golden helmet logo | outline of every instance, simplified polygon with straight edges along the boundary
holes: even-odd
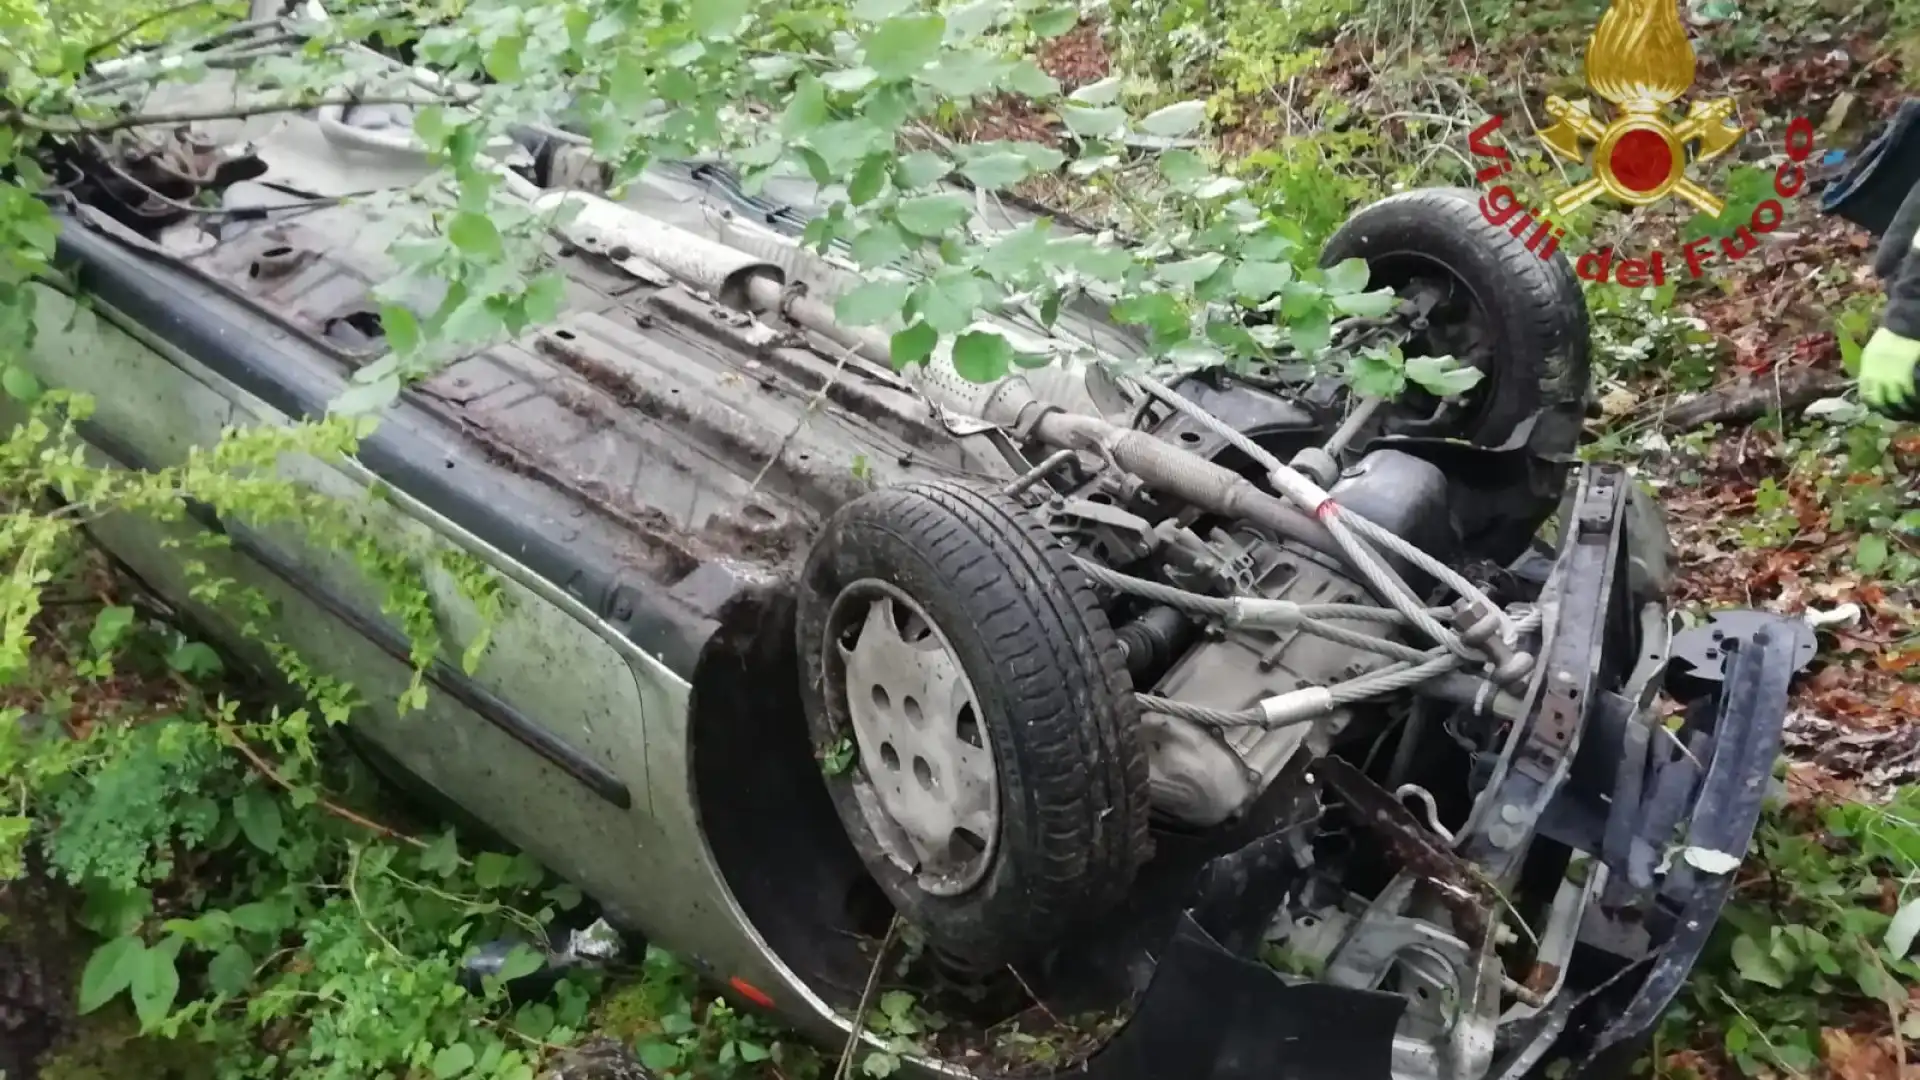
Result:
[[[1680,0],[1612,0],[1588,42],[1585,64],[1586,85],[1609,106],[1605,117],[1598,116],[1592,102],[1551,96],[1545,106],[1552,125],[1536,132],[1540,143],[1554,156],[1591,167],[1592,176],[1551,197],[1547,208],[1529,208],[1514,189],[1501,181],[1517,164],[1507,149],[1493,141],[1504,120],[1495,114],[1469,134],[1470,154],[1488,163],[1475,176],[1486,188],[1480,210],[1490,223],[1509,230],[1540,258],[1552,258],[1566,232],[1555,220],[1604,196],[1629,207],[1646,207],[1675,196],[1711,218],[1722,218],[1727,203],[1688,174],[1689,167],[1716,159],[1735,147],[1744,135],[1732,98],[1693,101],[1682,116],[1674,105],[1694,88],[1698,62],[1681,15]],[[1719,222],[1717,237],[1692,238],[1671,256],[1655,247],[1642,258],[1629,258],[1609,247],[1591,249],[1578,257],[1575,272],[1589,281],[1611,281],[1630,288],[1666,284],[1670,266],[1698,279],[1715,259],[1731,262],[1749,255],[1786,218],[1785,202],[1802,193],[1807,180],[1803,165],[1814,149],[1814,126],[1802,116],[1787,124],[1783,158],[1775,171],[1772,197],[1741,209],[1740,220]]]
[[[1706,163],[1737,144],[1744,129],[1732,122],[1736,104],[1729,98],[1695,102],[1678,125],[1668,121],[1668,108],[1691,89],[1696,77],[1696,57],[1680,15],[1679,0],[1613,0],[1589,41],[1586,62],[1587,86],[1613,106],[1613,119],[1605,124],[1594,116],[1588,101],[1550,97],[1545,108],[1556,124],[1539,134],[1542,143],[1554,154],[1577,163],[1587,163],[1586,144],[1592,144],[1593,177],[1554,198],[1554,209],[1563,214],[1605,194],[1631,206],[1646,206],[1674,194],[1715,218],[1724,210],[1724,202],[1686,175],[1690,147],[1697,146],[1692,160]]]

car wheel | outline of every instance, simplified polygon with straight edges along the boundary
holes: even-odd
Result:
[[[1371,282],[1432,303],[1425,325],[1404,346],[1406,356],[1450,356],[1483,372],[1481,383],[1458,397],[1439,400],[1414,387],[1378,413],[1371,433],[1461,440],[1484,448],[1504,447],[1525,438],[1525,470],[1474,470],[1495,486],[1455,500],[1455,515],[1468,545],[1498,559],[1517,554],[1556,505],[1581,434],[1590,387],[1590,317],[1578,277],[1561,251],[1542,259],[1506,227],[1492,225],[1481,212],[1478,191],[1438,187],[1393,195],[1361,209],[1331,237],[1321,257],[1323,267],[1356,257],[1368,261]]]
[[[1322,254],[1323,267],[1356,257],[1369,263],[1371,283],[1411,295],[1424,286],[1440,293],[1427,325],[1406,346],[1407,355],[1450,355],[1483,371],[1483,381],[1456,401],[1440,402],[1412,389],[1387,420],[1389,431],[1467,440],[1482,446],[1502,446],[1534,413],[1561,413],[1575,421],[1540,433],[1548,443],[1534,448],[1548,454],[1569,454],[1576,448],[1590,382],[1590,319],[1577,276],[1561,251],[1544,260],[1505,227],[1492,225],[1479,210],[1479,194],[1466,188],[1421,189],[1388,197],[1361,209],[1332,236]]]
[[[1119,644],[1085,574],[1045,529],[1008,501],[955,484],[933,483],[882,490],[849,502],[831,518],[809,555],[800,584],[798,638],[806,713],[815,745],[825,761],[850,744],[853,758],[826,778],[842,823],[868,868],[902,916],[951,958],[980,967],[1024,959],[1120,902],[1149,849],[1147,767],[1137,732],[1138,712]]]

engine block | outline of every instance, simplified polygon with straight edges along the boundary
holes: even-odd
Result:
[[[1156,809],[1182,822],[1198,826],[1216,825],[1245,810],[1301,748],[1320,755],[1349,719],[1339,712],[1324,722],[1275,729],[1241,728],[1221,732],[1186,720],[1152,713],[1142,717],[1149,757],[1152,800]],[[1152,693],[1180,701],[1232,711],[1253,707],[1263,698],[1301,687],[1343,681],[1389,664],[1390,659],[1300,631],[1233,630],[1193,647],[1159,680]],[[1365,590],[1317,556],[1243,531],[1215,533],[1212,545],[1229,561],[1246,594],[1303,604],[1371,602]],[[1350,629],[1378,634],[1379,624],[1333,622]]]

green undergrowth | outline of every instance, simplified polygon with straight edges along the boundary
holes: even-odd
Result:
[[[791,1080],[815,1080],[823,1074],[820,1056],[813,1048],[765,1019],[740,1011],[702,987],[695,972],[671,954],[657,948],[648,948],[638,974],[607,994],[594,1011],[594,1030],[633,1047],[641,1063],[664,1077],[680,1077],[689,1080],[732,1080],[776,1073]]]
[[[1649,1064],[1655,1075],[1674,1078],[1706,1076],[1702,1061],[1725,1060],[1747,1076],[1814,1074],[1823,1058],[1822,1031],[1853,1029],[1903,1040],[1920,1036],[1920,1016],[1910,1009],[1909,994],[1920,985],[1920,965],[1908,955],[1920,926],[1920,788],[1905,788],[1884,805],[1771,806],[1756,839],[1755,855],[1740,872],[1738,890],[1683,996],[1664,1019]]]
[[[358,1080],[379,1076],[530,1078],[547,1053],[579,1037],[599,975],[570,975],[541,1000],[511,1001],[501,983],[536,969],[554,928],[580,907],[580,895],[527,857],[414,820],[377,794],[365,771],[333,735],[363,705],[352,688],[313,671],[263,630],[250,633],[276,664],[268,679],[251,678],[103,562],[83,529],[107,513],[179,522],[189,501],[256,528],[297,521],[316,541],[354,554],[396,622],[411,629],[418,665],[447,652],[421,574],[427,555],[365,533],[355,508],[278,476],[273,465],[289,453],[331,459],[351,451],[363,422],[336,421],[232,432],[178,466],[143,474],[94,467],[79,450],[73,424],[90,410],[86,398],[43,391],[19,368],[0,379],[24,417],[0,446],[0,543],[8,559],[0,593],[0,888],[31,895],[20,906],[72,922],[56,935],[19,927],[13,947],[33,953],[61,940],[78,952],[41,957],[68,989],[36,1004],[43,1024],[65,1033],[47,1061],[49,1077],[157,1076],[160,1062],[187,1054],[193,1077]],[[224,546],[218,533],[179,543],[199,601],[250,628],[273,625],[272,601],[214,573],[194,551]],[[504,938],[519,941],[497,978],[465,988],[459,964],[477,943]],[[478,611],[497,610],[488,581],[469,567],[451,566]],[[417,708],[426,692],[417,677],[397,707]]]

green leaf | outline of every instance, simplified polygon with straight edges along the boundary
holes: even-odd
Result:
[[[145,963],[146,945],[137,937],[130,935],[113,939],[103,944],[92,953],[82,973],[78,997],[79,1011],[84,1014],[96,1010],[131,985],[135,974]]]
[[[1289,339],[1296,350],[1306,356],[1311,357],[1326,349],[1331,341],[1332,331],[1331,320],[1325,309],[1315,309],[1305,313],[1288,324]]]
[[[1882,1002],[1904,1002],[1907,998],[1906,992],[1870,951],[1863,951],[1853,959],[1849,972],[1863,995]]]
[[[1109,105],[1117,101],[1122,84],[1120,76],[1110,76],[1079,88],[1070,95],[1069,100],[1074,103],[1085,106],[1102,106]]]
[[[970,50],[965,52],[947,54],[938,62],[922,70],[917,77],[922,84],[949,98],[961,101],[981,95],[994,87],[1011,66],[1004,62]]]
[[[623,112],[633,112],[645,107],[651,96],[651,84],[646,67],[639,58],[631,55],[622,55],[607,73],[607,101]]]
[[[89,634],[89,644],[95,656],[105,656],[115,648],[133,624],[136,610],[127,606],[110,606],[99,610]]]
[[[879,1078],[890,1076],[900,1068],[900,1059],[894,1055],[883,1051],[874,1050],[869,1052],[862,1062],[862,1070],[867,1076]]]
[[[1009,187],[1025,179],[1030,175],[1032,167],[1025,155],[1009,152],[999,152],[975,158],[961,167],[961,173],[977,186],[991,190]]]
[[[279,934],[288,924],[285,911],[275,905],[262,902],[251,902],[232,909],[229,914],[236,928],[247,932],[261,934]]]
[[[228,996],[236,996],[244,992],[253,980],[254,961],[248,950],[238,944],[230,944],[217,953],[209,963],[207,973],[209,983],[216,992]]]
[[[832,119],[832,113],[826,98],[826,87],[821,81],[809,76],[801,80],[781,117],[780,130],[788,136],[804,136],[814,131]]]
[[[742,1040],[738,1044],[738,1050],[741,1061],[751,1064],[768,1060],[772,1055],[768,1048],[756,1043]]]
[[[126,889],[96,884],[88,887],[79,917],[81,925],[106,938],[116,938],[131,935],[152,912],[153,907],[151,890],[140,887]]]
[[[1143,132],[1160,137],[1175,138],[1190,134],[1204,122],[1206,111],[1205,103],[1197,100],[1190,100],[1166,106],[1153,112],[1140,120],[1136,126]]]
[[[418,348],[421,340],[421,331],[416,317],[409,309],[395,304],[382,304],[378,310],[382,331],[389,348],[395,353],[405,355],[412,353]]]
[[[545,964],[545,957],[538,951],[523,944],[516,944],[503,960],[497,976],[503,982],[508,982],[528,976],[540,970]]]
[[[491,220],[482,214],[468,211],[455,214],[448,227],[447,234],[450,241],[464,253],[477,258],[500,258],[504,256],[504,248],[500,234]]]
[[[328,406],[330,413],[347,416],[372,414],[392,404],[398,397],[401,389],[398,374],[390,373],[373,381],[364,383],[354,382]]]
[[[1209,277],[1223,265],[1226,257],[1216,252],[1211,252],[1173,263],[1160,264],[1154,269],[1162,279],[1175,284],[1193,285]]]
[[[952,166],[943,156],[930,151],[917,151],[900,159],[895,174],[896,184],[904,190],[914,190],[928,185],[946,176],[951,170]]]
[[[1356,293],[1366,288],[1369,278],[1369,268],[1367,262],[1363,259],[1356,257],[1347,259],[1325,270],[1325,287],[1327,292],[1334,294]]]
[[[475,1064],[476,1056],[472,1048],[463,1042],[442,1048],[436,1055],[432,1064],[433,1075],[440,1080],[449,1080],[467,1073]]]
[[[1185,325],[1187,314],[1178,299],[1171,294],[1158,292],[1129,297],[1112,306],[1112,315],[1118,321],[1129,324],[1144,324],[1159,329],[1170,324]]]
[[[752,144],[736,152],[733,157],[734,164],[750,169],[765,167],[778,162],[787,149],[786,144],[778,138],[769,138]]]
[[[451,828],[444,831],[422,850],[419,860],[421,870],[446,878],[457,872],[461,862],[455,833]]]
[[[828,88],[838,91],[850,93],[859,91],[873,82],[877,73],[871,68],[862,66],[825,73],[819,77]]]
[[[1752,937],[1743,934],[1734,941],[1730,954],[1737,972],[1743,980],[1777,989],[1784,989],[1787,981],[1784,973],[1778,965]]]
[[[1014,64],[1007,76],[1007,86],[1013,92],[1037,99],[1050,98],[1058,94],[1061,85],[1029,58],[1023,58]]]
[[[50,258],[56,254],[59,224],[45,204],[30,200],[11,210],[16,216],[7,223],[14,235],[30,249],[43,257]],[[18,164],[25,164],[27,159],[20,159]]]
[[[283,834],[283,826],[277,799],[260,787],[250,787],[233,800],[233,811],[244,835],[255,847],[271,855],[277,850]]]
[[[1297,280],[1287,284],[1282,290],[1283,298],[1281,313],[1285,320],[1294,321],[1318,312],[1324,315],[1326,308],[1325,292],[1311,281]]]
[[[485,68],[490,76],[500,82],[516,82],[522,78],[521,55],[526,41],[518,35],[509,35],[498,38],[488,50],[485,59]]]
[[[1855,568],[1862,573],[1870,575],[1878,573],[1887,563],[1890,553],[1888,541],[1883,535],[1876,533],[1866,533],[1859,538],[1854,557]]]
[[[906,78],[918,73],[939,53],[946,26],[944,18],[934,14],[899,15],[888,19],[866,38],[865,63],[883,78]],[[697,0],[705,4],[711,0]]]
[[[195,678],[218,674],[224,668],[219,655],[210,645],[195,641],[183,641],[170,652],[167,658],[168,666],[174,671]]]
[[[1449,397],[1468,392],[1484,380],[1486,374],[1479,368],[1463,364],[1450,357],[1416,357],[1406,360],[1406,371],[1409,379],[1434,396]]]
[[[1406,369],[1389,354],[1375,351],[1357,353],[1350,358],[1348,368],[1350,385],[1357,393],[1386,400],[1396,399],[1403,392],[1407,377]]]
[[[1297,248],[1297,243],[1290,238],[1270,228],[1264,228],[1246,237],[1240,249],[1242,257],[1252,260],[1270,261],[1279,259]]]
[[[700,37],[712,40],[719,40],[732,37],[752,6],[754,0],[695,0],[690,5],[690,18],[695,33]]]
[[[835,305],[835,313],[837,320],[849,326],[860,327],[882,323],[900,314],[912,287],[904,281],[881,279],[863,283],[839,298]]]
[[[874,155],[868,157],[855,172],[848,185],[848,198],[854,206],[861,206],[871,201],[881,193],[885,186],[891,163],[887,155]]]
[[[1354,316],[1377,317],[1386,315],[1398,306],[1399,298],[1393,291],[1384,289],[1371,292],[1337,294],[1332,299],[1333,308],[1344,314]]]
[[[494,852],[484,852],[475,857],[474,864],[474,875],[476,883],[485,889],[495,889],[501,886],[513,868],[513,858],[507,855]]]
[[[922,284],[916,291],[919,316],[933,329],[942,333],[957,333],[972,323],[975,312],[984,298],[980,281],[967,271],[949,269]]]
[[[967,42],[990,30],[997,25],[1006,7],[1005,0],[974,0],[946,9],[944,13],[948,21],[945,42],[950,45]]]
[[[897,990],[884,993],[879,1002],[881,1013],[890,1018],[901,1018],[909,1015],[917,1000],[911,992]]]
[[[1015,351],[1010,342],[1000,334],[986,331],[972,331],[960,335],[954,343],[952,356],[956,371],[971,382],[984,383],[996,381],[1006,375],[1013,360]]]
[[[1235,269],[1232,283],[1237,294],[1256,302],[1263,301],[1282,290],[1293,278],[1294,267],[1290,264],[1275,262],[1245,262]]]
[[[9,366],[0,372],[0,388],[10,397],[23,403],[32,403],[41,397],[43,390],[37,378],[25,368],[17,366]]]
[[[672,1043],[657,1039],[651,1039],[640,1044],[637,1055],[642,1065],[651,1070],[659,1072],[675,1069],[680,1065],[683,1055],[679,1048]]]
[[[1071,132],[1077,136],[1088,139],[1109,139],[1118,137],[1125,132],[1127,118],[1125,111],[1118,107],[1091,107],[1069,104],[1060,109],[1061,118]]]
[[[546,273],[537,278],[527,287],[524,298],[523,309],[529,322],[535,324],[543,324],[551,322],[557,318],[565,298],[566,279],[558,273]]]
[[[1090,278],[1107,283],[1121,282],[1136,265],[1134,255],[1124,248],[1109,246],[1097,246],[1089,248],[1073,259],[1074,269]]]
[[[857,0],[849,10],[849,14],[856,19],[868,22],[879,22],[909,12],[915,5],[915,0]]]
[[[965,197],[952,193],[919,196],[902,200],[895,210],[898,223],[909,232],[922,237],[939,237],[967,220],[971,214],[971,208]]]
[[[1075,27],[1080,19],[1075,5],[1063,4],[1039,12],[1030,17],[1029,25],[1035,34],[1042,38],[1054,38],[1066,33]]]
[[[1050,228],[1046,219],[1040,219],[999,238],[983,254],[978,265],[982,271],[1003,279],[1023,274],[1043,264],[1050,246]]]
[[[938,342],[939,333],[922,321],[893,334],[890,340],[890,356],[894,369],[901,370],[914,363],[925,362]]]
[[[854,237],[850,245],[852,257],[862,268],[872,268],[885,265],[909,251],[907,238],[899,228],[889,223],[882,222],[864,230]]]
[[[176,949],[170,949],[163,946],[147,949],[134,967],[130,989],[137,1016],[143,1029],[151,1028],[170,1012],[179,990],[179,978],[175,964]]]
[[[1168,151],[1159,156],[1158,168],[1164,178],[1174,185],[1181,187],[1190,186],[1209,174],[1205,160],[1197,152],[1182,149]]]

